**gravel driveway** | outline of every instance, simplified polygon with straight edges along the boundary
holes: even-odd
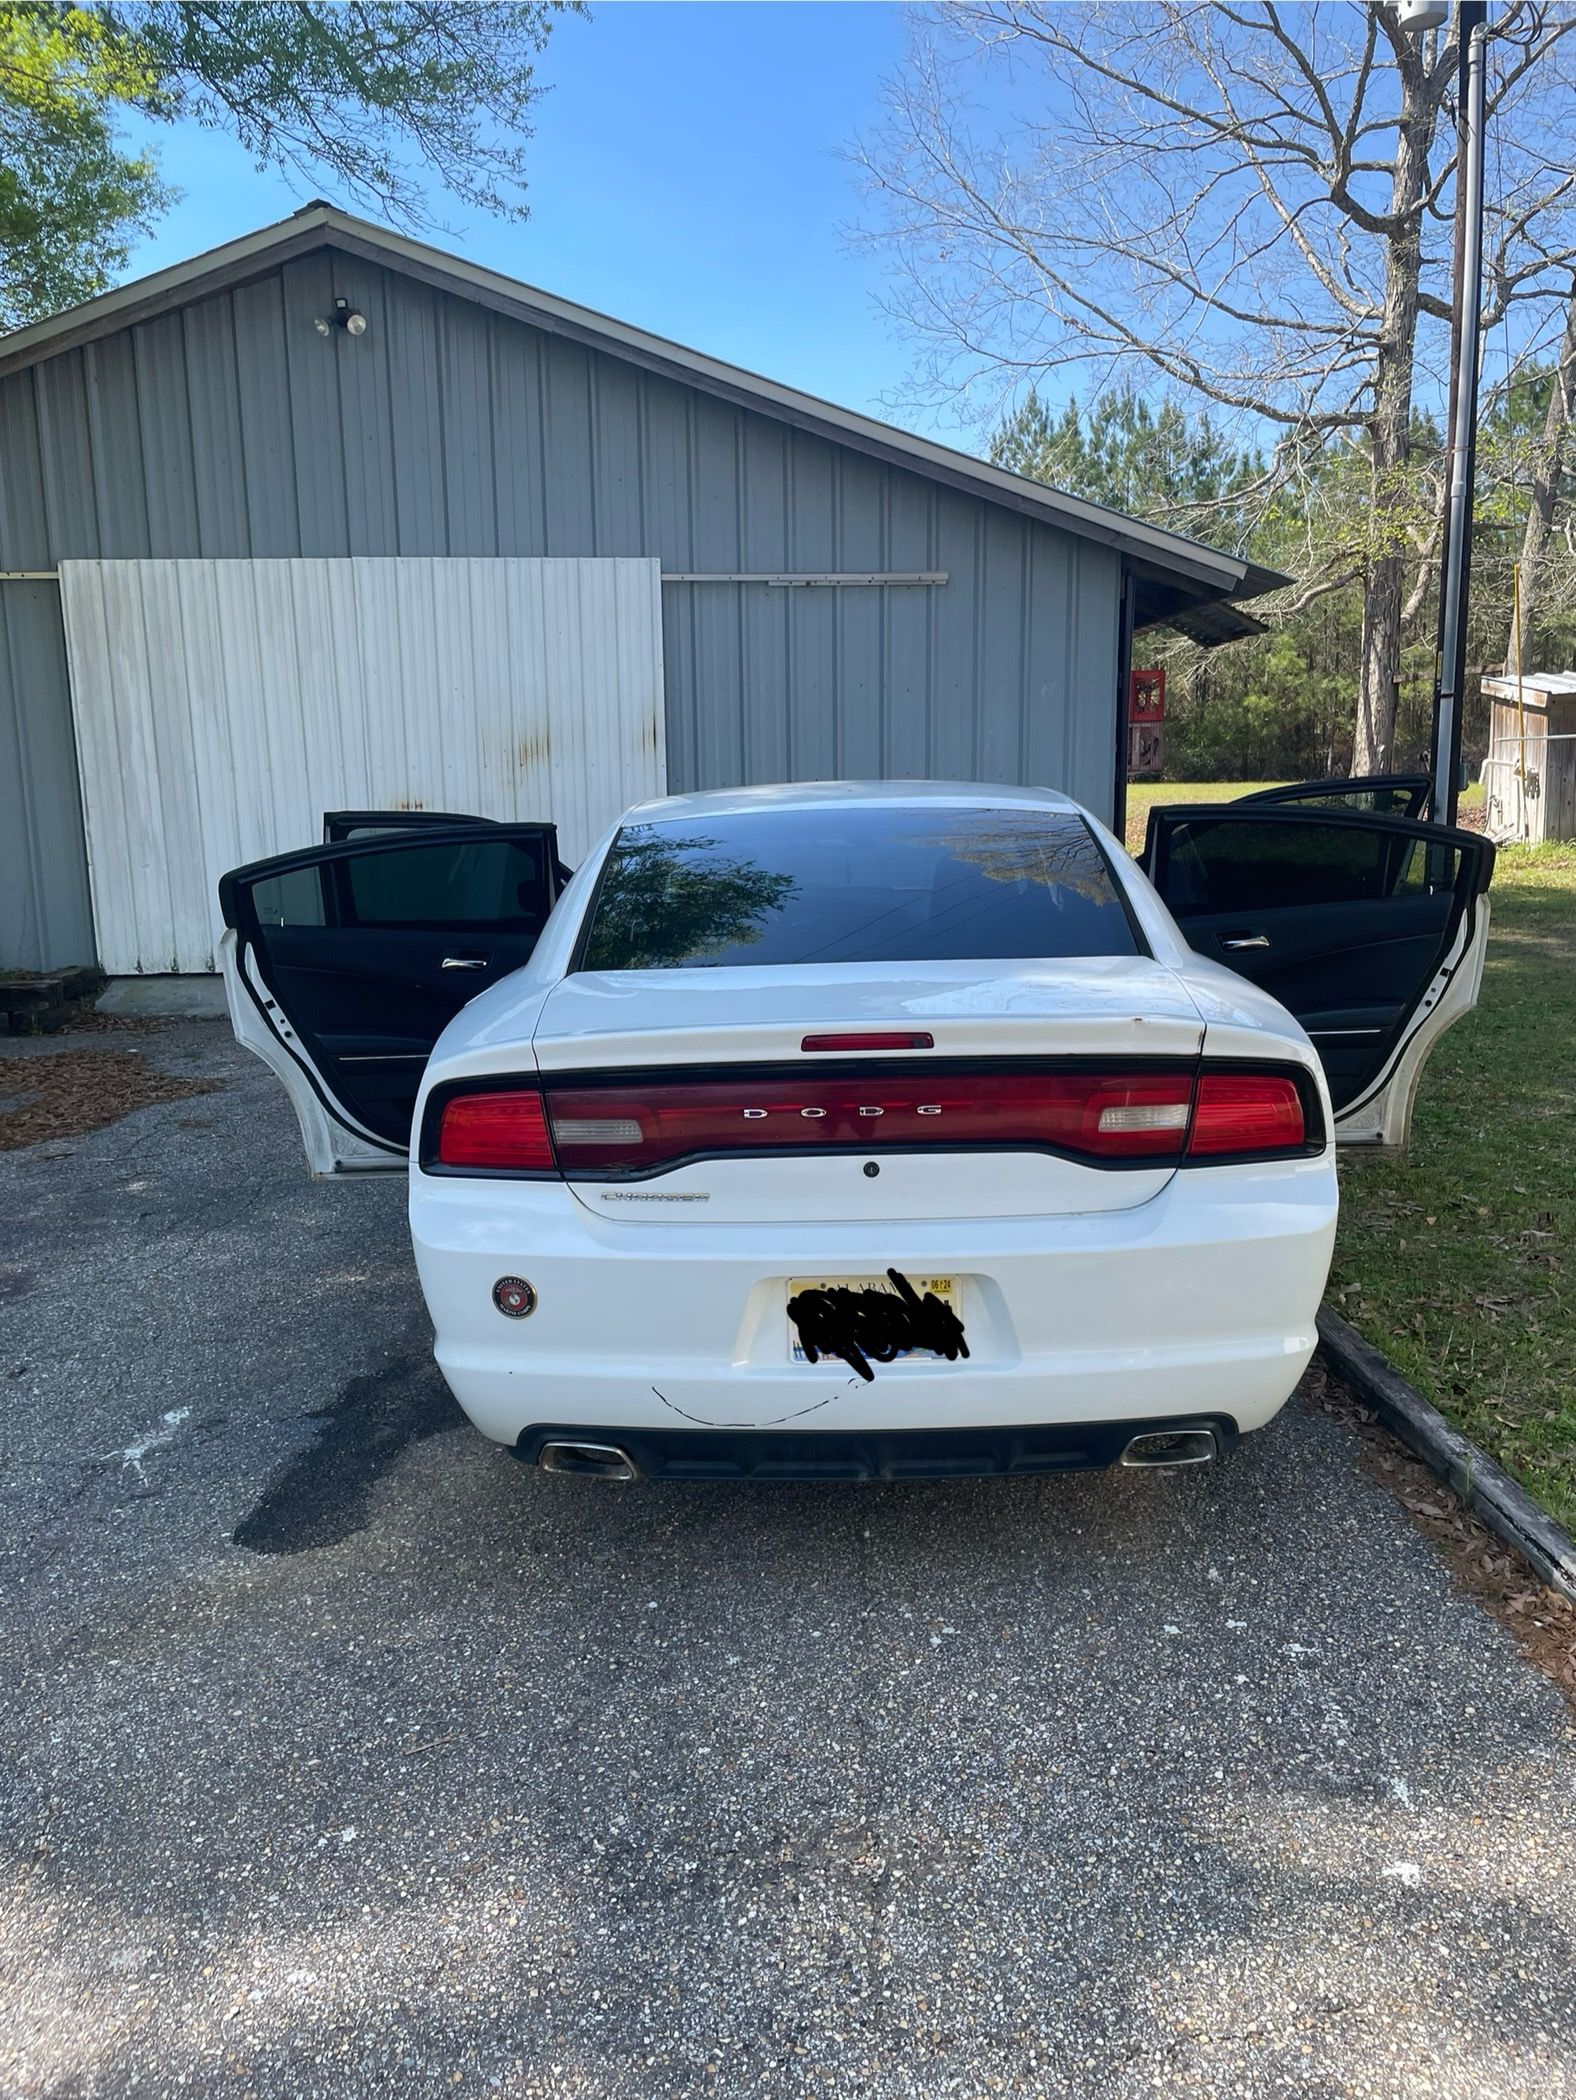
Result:
[[[283,1096],[215,1023],[126,1040],[169,1072],[220,1077],[220,1092],[147,1108],[92,1135],[0,1155],[0,1835],[0,2093],[8,2095],[770,2095],[1305,2095],[1556,2096],[1576,2093],[1576,1745],[1566,1710],[1364,1470],[1346,1429],[1298,1403],[1227,1465],[1200,1473],[893,1487],[629,1487],[533,1476],[466,1428],[431,1364],[397,1181],[310,1183]]]

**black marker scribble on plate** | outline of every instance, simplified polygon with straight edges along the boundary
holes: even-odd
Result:
[[[800,1291],[789,1299],[787,1310],[806,1355],[813,1364],[823,1356],[841,1357],[864,1381],[873,1381],[872,1363],[889,1363],[907,1350],[924,1349],[952,1360],[969,1355],[962,1322],[953,1310],[930,1290],[921,1297],[903,1274],[889,1267],[890,1291],[878,1286],[837,1286]]]

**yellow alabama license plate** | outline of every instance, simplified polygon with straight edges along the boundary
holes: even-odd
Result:
[[[790,1301],[800,1293],[839,1291],[879,1291],[892,1296],[898,1296],[888,1276],[883,1274],[789,1279],[785,1294]],[[907,1281],[920,1299],[930,1294],[951,1312],[957,1314],[959,1298],[958,1280],[952,1275],[909,1274],[905,1273]],[[809,1358],[792,1319],[788,1321],[791,1357],[797,1362],[809,1362]],[[908,1358],[937,1360],[938,1352],[927,1347],[900,1349],[892,1360]]]

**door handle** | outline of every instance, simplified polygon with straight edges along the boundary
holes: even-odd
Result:
[[[490,957],[465,957],[447,956],[442,959],[440,967],[444,970],[465,970],[469,971],[484,970],[489,967]]]
[[[1221,947],[1234,951],[1258,949],[1269,949],[1272,944],[1268,936],[1262,933],[1246,933],[1221,937]]]

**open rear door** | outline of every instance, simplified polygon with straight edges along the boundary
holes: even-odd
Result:
[[[325,812],[323,819],[323,843],[331,844],[421,830],[443,830],[469,826],[490,827],[492,820],[473,815],[425,810],[382,809]]]
[[[482,817],[424,810],[362,810],[325,812],[323,819],[323,841],[330,844],[425,830],[440,830],[463,826],[494,827],[495,820]],[[555,843],[554,858],[555,881],[559,890],[566,886],[574,871],[557,855]]]
[[[313,1173],[398,1169],[406,1160],[412,1115],[425,1064],[437,1037],[462,1005],[528,960],[558,893],[556,835],[550,824],[496,825],[458,819],[447,827],[420,825],[281,856],[227,873],[218,886],[225,927],[221,953],[234,1033],[279,1076],[296,1110]]]
[[[1297,1017],[1319,1051],[1329,1083],[1340,1141],[1404,1145],[1420,1072],[1438,1036],[1476,1003],[1486,944],[1494,847],[1477,834],[1318,803],[1307,806],[1254,800],[1152,810],[1143,864],[1191,946],[1259,984]]]
[[[1231,807],[1262,806],[1345,808],[1355,813],[1419,820],[1431,793],[1431,780],[1427,774],[1391,774],[1323,779],[1261,790],[1235,799]]]

